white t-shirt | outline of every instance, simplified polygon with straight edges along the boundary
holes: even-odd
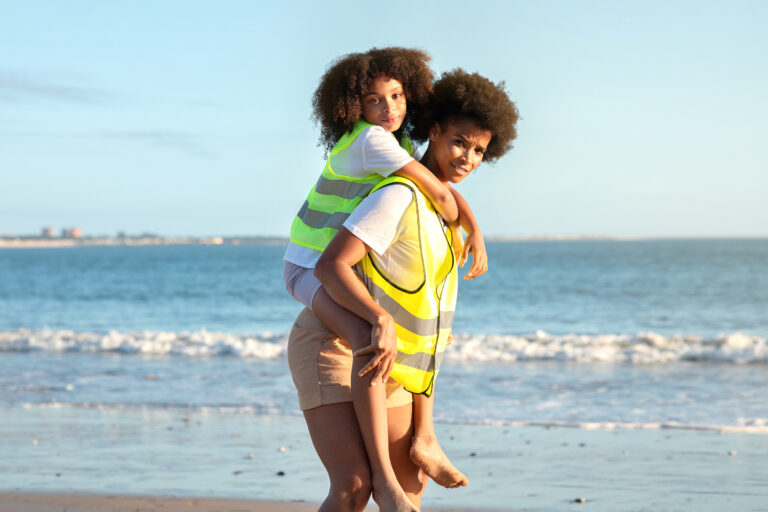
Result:
[[[349,147],[331,157],[331,167],[336,174],[358,178],[369,176],[376,174],[387,177],[414,159],[406,150],[402,148],[395,137],[378,125],[374,125],[362,131]]]
[[[409,289],[417,287],[424,281],[424,271],[421,257],[420,226],[414,222],[406,222],[409,217],[403,216],[408,208],[416,208],[413,192],[408,186],[401,184],[393,184],[381,188],[373,192],[360,203],[343,225],[348,230],[367,245],[372,251],[375,264],[380,271],[389,276],[402,287]],[[438,217],[434,215],[434,219],[422,219],[421,229],[427,230],[427,236],[438,236],[443,237],[442,224]]]
[[[349,146],[330,158],[331,167],[336,174],[357,178],[378,174],[386,178],[419,156],[416,152],[413,157],[405,150],[391,134],[378,125],[374,125],[363,130]],[[284,256],[284,260],[308,268],[314,267],[322,252],[291,242],[288,247]]]
[[[406,209],[413,199],[413,192],[406,186],[399,184],[392,185],[383,187],[373,192],[363,200],[342,225],[380,256],[384,255],[394,240],[401,238],[407,226],[401,220]]]

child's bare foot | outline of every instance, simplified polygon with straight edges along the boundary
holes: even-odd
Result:
[[[411,460],[417,465],[431,478],[440,485],[449,488],[455,488],[468,485],[468,480],[464,474],[454,467],[442,450],[434,435],[430,434],[418,434],[413,437],[410,453]]]
[[[413,505],[401,487],[395,481],[393,485],[385,481],[380,484],[374,483],[373,498],[376,503],[379,507],[381,512],[419,512],[418,508]]]

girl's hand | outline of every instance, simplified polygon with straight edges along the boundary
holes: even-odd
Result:
[[[487,255],[483,235],[478,229],[468,236],[465,242],[460,266],[463,267],[467,260],[470,252],[472,253],[473,259],[472,265],[468,272],[464,277],[465,281],[471,279],[478,277],[486,272],[488,268],[487,261]]]
[[[354,352],[354,356],[359,356],[373,353],[373,355],[363,368],[357,373],[361,377],[375,369],[375,372],[371,380],[370,385],[375,386],[380,380],[383,384],[387,381],[392,370],[397,352],[397,341],[394,320],[390,315],[383,315],[372,327],[370,345]]]

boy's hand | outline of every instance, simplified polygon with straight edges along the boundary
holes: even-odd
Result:
[[[487,255],[483,237],[481,232],[478,230],[470,234],[466,239],[460,264],[462,268],[467,261],[470,251],[473,256],[473,262],[471,267],[468,272],[464,277],[465,281],[471,279],[478,277],[486,272],[488,268],[487,261]]]
[[[375,372],[371,380],[370,385],[375,386],[380,380],[383,384],[387,381],[392,370],[397,352],[397,341],[394,321],[391,316],[387,315],[379,319],[377,323],[372,326],[371,337],[371,344],[354,352],[354,356],[359,356],[373,353],[373,355],[363,368],[359,371],[358,376],[362,377],[375,368]]]

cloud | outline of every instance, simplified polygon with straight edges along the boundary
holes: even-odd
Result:
[[[193,135],[187,133],[167,131],[115,131],[106,133],[107,138],[135,141],[147,144],[153,148],[178,150],[193,156],[207,158],[215,156],[198,142]]]
[[[0,70],[0,102],[18,102],[37,99],[75,103],[96,103],[104,97],[105,93],[99,90],[62,84],[51,80],[16,72]]]

